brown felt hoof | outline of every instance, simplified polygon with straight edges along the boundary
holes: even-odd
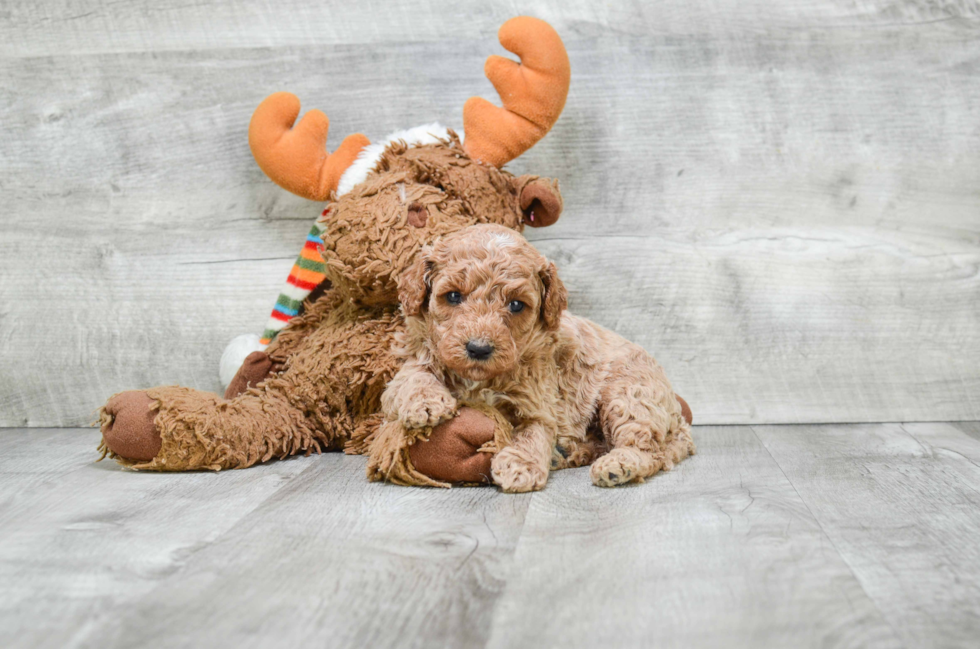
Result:
[[[154,401],[144,391],[128,391],[112,396],[104,407],[104,412],[111,416],[111,420],[102,425],[103,440],[110,451],[125,459],[135,461],[151,461],[161,449],[161,436],[154,423],[157,412],[152,407]]]
[[[693,422],[693,414],[691,409],[687,402],[682,398],[678,395],[674,394],[676,399],[680,405],[682,410],[682,416],[687,422],[690,426]]]
[[[259,384],[274,372],[274,363],[268,354],[263,351],[255,351],[248,355],[225,391],[224,398],[230,400],[245,392],[248,388]]]
[[[490,477],[492,453],[476,451],[494,438],[495,424],[493,420],[475,409],[463,407],[455,418],[435,427],[427,441],[419,441],[408,447],[408,454],[414,468],[421,473],[435,480],[453,483],[493,483]]]

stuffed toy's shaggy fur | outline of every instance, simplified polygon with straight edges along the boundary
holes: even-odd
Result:
[[[392,352],[396,334],[405,328],[397,298],[397,277],[409,267],[424,244],[477,223],[495,223],[516,232],[523,228],[522,195],[531,190],[549,193],[548,205],[561,206],[556,184],[532,176],[515,177],[494,167],[477,163],[468,157],[454,134],[449,141],[411,148],[399,143],[388,147],[370,178],[333,202],[323,218],[323,257],[331,287],[282,330],[266,351],[270,375],[231,400],[183,387],[162,387],[115,397],[101,411],[106,451],[138,469],[171,470],[242,468],[267,459],[313,450],[343,449],[353,453],[367,453],[380,423],[380,395],[401,364]],[[116,425],[134,416],[132,410],[153,412],[152,424],[161,441],[159,451],[140,462],[115,449]],[[402,483],[433,484],[429,479],[406,466]]]
[[[363,135],[349,135],[332,154],[325,149],[329,121],[315,109],[298,121],[300,101],[288,92],[271,95],[257,107],[249,127],[249,143],[258,164],[275,183],[306,198],[329,201],[286,286],[264,340],[245,340],[222,358],[226,379],[234,373],[224,397],[178,386],[124,392],[111,397],[100,411],[103,453],[133,468],[162,471],[243,468],[271,458],[331,449],[370,455],[369,474],[402,484],[442,486],[486,481],[492,456],[511,442],[511,422],[485,399],[459,400],[453,416],[411,431],[414,445],[397,425],[382,425],[381,394],[403,362],[392,350],[406,323],[399,308],[397,282],[426,245],[476,224],[495,224],[511,232],[554,224],[563,208],[557,182],[532,176],[516,177],[500,168],[548,133],[563,108],[569,85],[569,60],[559,37],[545,22],[523,16],[507,21],[498,33],[502,44],[521,58],[520,63],[493,55],[484,69],[502,98],[503,108],[475,97],[464,106],[465,144],[451,131],[438,127],[416,129],[372,145]],[[583,463],[595,453],[573,454],[566,464]],[[268,347],[241,360],[241,354],[268,342]]]
[[[289,93],[275,93],[258,105],[249,127],[249,144],[259,166],[279,185],[309,199],[331,201],[321,218],[325,280],[308,280],[301,295],[289,289],[280,320],[287,323],[265,350],[252,353],[230,382],[225,398],[178,386],[119,393],[101,408],[102,452],[136,469],[175,470],[241,468],[275,457],[332,448],[366,454],[378,438],[380,394],[401,363],[392,353],[392,342],[405,323],[398,309],[396,281],[424,244],[475,223],[496,223],[519,232],[525,225],[544,226],[555,222],[562,208],[556,183],[531,176],[515,177],[499,168],[543,138],[561,113],[569,87],[569,61],[561,40],[549,25],[532,17],[509,19],[498,32],[502,45],[520,57],[520,63],[497,56],[488,58],[485,71],[502,98],[503,108],[476,97],[467,102],[463,112],[466,146],[450,131],[428,134],[410,143],[396,137],[374,146],[361,134],[349,135],[332,154],[325,151],[329,119],[315,109],[298,121],[300,101]],[[494,440],[503,439],[493,411],[462,409],[459,417],[434,429],[424,452],[399,454],[400,467],[388,471],[392,480],[412,485],[478,481],[487,473]],[[437,479],[414,469],[412,456]],[[237,360],[229,353],[225,378]],[[256,345],[248,340],[234,352]]]
[[[667,470],[695,451],[688,422],[660,365],[640,347],[595,324],[566,312],[566,292],[554,266],[513,230],[494,225],[478,225],[452,234],[425,249],[399,283],[401,302],[408,321],[397,337],[404,362],[382,396],[385,434],[413,443],[417,434],[453,417],[459,403],[483,403],[503,414],[514,429],[492,460],[492,478],[504,491],[523,492],[544,488],[550,469],[592,463],[591,478],[596,485],[609,487],[642,480],[663,469]],[[377,470],[371,477],[382,478],[387,465],[384,457],[371,457]]]

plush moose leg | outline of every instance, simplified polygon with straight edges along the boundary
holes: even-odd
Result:
[[[259,436],[237,433],[230,437],[222,431],[219,439],[210,438],[222,427],[204,425],[200,432],[180,410],[193,402],[202,409],[193,416],[208,421],[207,410],[232,402],[219,400],[215,395],[179,388],[158,388],[153,390],[124,392],[112,397],[102,410],[103,452],[125,464],[137,469],[172,470],[244,468],[264,459],[306,450],[311,447],[305,440],[283,435]],[[462,408],[459,416],[434,428],[429,437],[407,448],[407,455],[393,454],[388,465],[375,471],[375,479],[391,478],[393,482],[407,485],[444,487],[453,484],[479,484],[488,482],[495,438],[502,429],[493,419],[471,408]],[[175,416],[182,424],[171,429],[182,434],[168,434],[168,450],[162,454],[163,436]],[[156,420],[161,411],[166,412],[159,426]],[[226,408],[238,409],[242,404]],[[171,408],[161,408],[166,402]]]
[[[248,413],[255,403],[254,395],[222,400],[215,395],[181,388],[157,388],[152,390],[123,392],[111,398],[101,411],[103,452],[134,468],[170,470],[242,468],[271,457],[308,450],[310,436],[322,445],[324,441],[301,424],[298,428],[305,432],[297,442],[296,437],[276,433],[272,427],[258,435],[251,425],[228,432],[218,422],[229,419],[227,411]],[[426,439],[406,449],[400,448],[390,455],[389,464],[375,474],[375,480],[393,476],[397,482],[410,485],[447,486],[451,483],[476,484],[486,482],[493,451],[509,442],[510,426],[498,413],[464,407],[457,417],[434,428]],[[260,365],[267,356],[258,351],[259,362],[245,364],[239,374]],[[167,449],[161,454],[165,432],[168,440]],[[254,377],[256,384],[265,380],[269,375]]]
[[[434,480],[446,483],[490,483],[490,464],[494,453],[486,446],[493,441],[496,429],[494,420],[477,410],[463,407],[455,418],[434,428],[427,439],[419,440],[409,446],[407,451],[409,464],[420,473]]]
[[[142,391],[124,392],[110,399],[101,412],[104,451],[134,468],[167,471],[242,468],[276,457],[283,457],[305,451],[335,446],[344,426],[341,421],[332,429],[312,420],[280,393],[272,390],[253,391],[229,401],[210,393],[179,387],[163,387]]]
[[[336,304],[330,300],[329,290],[330,286],[329,280],[324,280],[311,294],[303,306],[302,313],[290,321],[289,326],[282,331],[265,351],[256,351],[247,356],[235,376],[229,384],[224,395],[226,399],[233,399],[251,387],[256,386],[274,373],[281,371],[288,357],[299,350],[310,334],[317,330],[324,319],[329,317]],[[328,298],[321,302],[322,297]]]
[[[284,395],[284,390],[300,377],[295,377],[259,394],[244,394],[248,388],[257,387],[282,369],[286,356],[297,351],[318,327],[332,315],[338,300],[334,298],[307,303],[305,313],[294,322],[266,352],[255,352],[248,357],[228,387],[226,401],[213,394],[177,387],[165,387],[120,393],[111,398],[100,411],[103,452],[132,467],[158,470],[174,470],[242,468],[263,460],[330,444],[336,434],[333,425],[319,426],[304,417],[302,409]]]
[[[100,411],[100,420],[103,437],[100,448],[105,454],[129,463],[149,462],[159,453],[162,444],[160,434],[154,422],[157,413],[154,400],[143,391],[128,391],[117,394],[110,398]]]
[[[367,468],[368,478],[373,481],[386,481],[401,485],[447,487],[452,484],[475,485],[491,484],[491,461],[497,452],[512,443],[513,427],[500,412],[482,402],[462,402],[455,418],[431,428],[409,430],[397,421],[387,421],[382,424],[367,450],[369,456]]]

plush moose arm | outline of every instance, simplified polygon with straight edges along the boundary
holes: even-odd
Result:
[[[484,405],[460,406],[439,379],[418,362],[409,359],[389,383],[382,397],[382,409],[386,420],[381,426],[370,448],[367,472],[370,480],[383,480],[406,485],[448,486],[453,483],[482,484],[490,482],[491,462],[495,452],[508,443],[512,433],[511,427],[500,413]]]
[[[224,395],[225,399],[232,399],[243,393],[250,387],[255,387],[272,375],[282,370],[288,358],[301,348],[308,335],[315,331],[337,305],[335,299],[329,294],[330,284],[329,280],[323,280],[313,291],[303,305],[302,313],[290,319],[289,325],[280,332],[264,351],[256,351],[248,355],[228,385]]]

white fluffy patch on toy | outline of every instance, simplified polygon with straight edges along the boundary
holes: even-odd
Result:
[[[404,130],[394,132],[382,140],[373,143],[362,149],[356,160],[350,165],[341,177],[336,192],[338,196],[344,195],[366,179],[370,172],[373,171],[384,150],[392,143],[401,140],[410,145],[417,145],[432,144],[449,138],[448,129],[440,124],[433,123]]]
[[[248,355],[256,351],[263,351],[267,346],[262,344],[258,335],[252,334],[244,334],[233,338],[226,347],[221,357],[219,368],[220,379],[223,388],[227,388]]]

